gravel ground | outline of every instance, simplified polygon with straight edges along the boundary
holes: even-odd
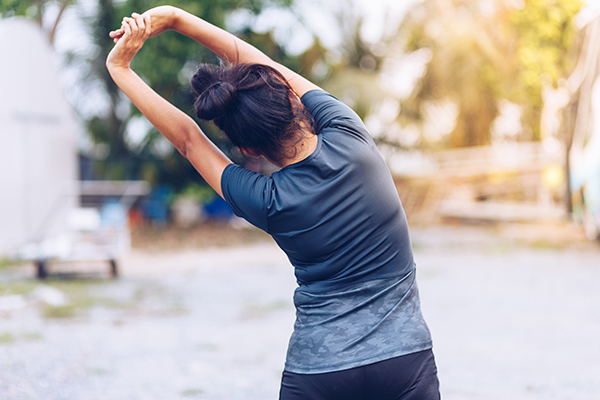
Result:
[[[291,300],[295,284],[291,268],[284,254],[269,240],[261,239],[238,246],[221,248],[154,250],[152,245],[135,250],[122,261],[122,277],[114,282],[104,278],[48,281],[43,285],[32,279],[31,267],[5,268],[0,274],[0,399],[88,400],[163,399],[276,399],[288,339],[295,316]],[[600,289],[600,246],[582,241],[579,231],[569,226],[512,225],[508,226],[445,226],[412,228],[412,232],[424,313],[432,332],[444,400],[497,399],[523,400],[600,399]]]

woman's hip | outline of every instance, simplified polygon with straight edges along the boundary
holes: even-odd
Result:
[[[440,398],[436,364],[432,350],[425,350],[354,368],[338,371],[316,374],[300,374],[284,371],[281,385],[280,400],[427,400],[439,400]]]

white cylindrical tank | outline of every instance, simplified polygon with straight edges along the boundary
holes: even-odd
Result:
[[[78,203],[73,186],[77,179],[77,159],[76,138],[80,128],[71,108],[66,101],[61,90],[55,57],[39,27],[33,23],[19,18],[0,20],[0,250],[0,255],[12,252],[25,243],[36,242],[58,235],[66,230],[66,215]]]

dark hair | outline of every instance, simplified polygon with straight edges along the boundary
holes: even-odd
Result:
[[[294,144],[300,141],[305,131],[314,132],[314,123],[312,117],[305,108],[285,78],[274,68],[260,64],[241,64],[226,66],[203,64],[198,69],[190,82],[197,96],[194,106],[199,119],[212,120],[227,136],[235,146],[251,149],[271,160],[277,162],[287,157],[294,156],[289,153]]]

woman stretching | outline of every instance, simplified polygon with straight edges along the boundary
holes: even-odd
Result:
[[[389,170],[360,118],[348,107],[304,78],[272,60],[260,51],[229,33],[177,8],[161,6],[123,20],[121,28],[110,33],[116,44],[107,59],[107,67],[114,81],[149,120],[193,165],[212,188],[227,201],[236,214],[269,233],[287,255],[295,270],[298,286],[294,294],[296,320],[289,344],[280,392],[280,400],[389,400],[431,400],[440,398],[430,333],[421,313],[412,251],[406,219]],[[130,62],[146,40],[170,28],[192,38],[209,49],[226,62],[226,66],[201,65],[191,80],[196,93],[195,110],[200,119],[213,121],[243,154],[265,158],[282,169],[267,177],[233,164],[204,134],[192,119],[159,96],[130,69]]]

